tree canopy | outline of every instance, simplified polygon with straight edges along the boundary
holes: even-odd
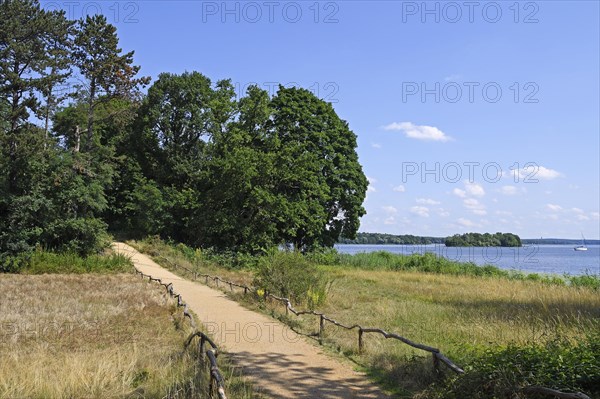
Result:
[[[353,238],[359,226],[367,185],[356,151],[356,136],[329,104],[303,88],[281,88],[273,95],[253,85],[242,98],[237,98],[231,80],[213,81],[196,71],[177,74],[162,73],[146,93],[141,92],[150,79],[138,75],[142,67],[134,65],[134,52],[121,50],[116,28],[101,15],[88,16],[76,21],[68,20],[63,11],[45,11],[36,0],[17,0],[0,3],[0,268],[7,270],[15,266],[13,259],[38,247],[89,254],[103,249],[109,230],[139,236],[155,234],[200,247],[256,253],[278,245],[290,245],[300,250],[333,245],[340,237]],[[76,93],[68,96],[58,88],[76,80]]]

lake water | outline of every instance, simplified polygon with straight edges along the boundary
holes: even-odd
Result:
[[[334,247],[341,253],[353,254],[361,252],[387,251],[392,253],[410,255],[408,254],[430,252],[449,259],[462,262],[472,262],[479,265],[490,264],[503,269],[510,269],[528,272],[581,275],[582,274],[600,274],[600,245],[588,245],[588,251],[573,251],[574,245],[530,245],[522,247],[447,247],[443,244],[423,245],[366,245],[338,244]]]

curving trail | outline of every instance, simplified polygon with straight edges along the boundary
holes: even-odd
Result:
[[[140,253],[132,247],[122,243],[113,243],[114,251],[130,256],[137,269],[167,283],[173,283],[175,291],[181,294],[184,300],[194,312],[218,345],[225,349],[238,367],[241,367],[243,374],[251,379],[260,393],[272,398],[321,398],[325,399],[342,398],[356,398],[381,399],[389,397],[369,381],[364,374],[353,370],[351,365],[338,361],[327,355],[318,347],[292,331],[283,324],[262,314],[248,310],[228,298],[221,292],[201,284],[184,279],[161,267],[147,256]]]

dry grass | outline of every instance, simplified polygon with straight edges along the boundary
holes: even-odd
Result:
[[[190,389],[190,381],[194,381],[195,372],[191,355],[182,353],[182,345],[186,332],[180,327],[183,323],[175,308],[155,285],[151,285],[130,274],[115,275],[0,275],[0,291],[3,297],[0,306],[0,398],[52,398],[179,397],[178,393]]]
[[[329,274],[334,279],[327,303],[323,310],[347,322],[358,321],[364,325],[377,326],[400,333],[424,343],[439,347],[445,351],[451,351],[455,345],[469,343],[475,345],[486,344],[490,342],[505,344],[510,342],[523,343],[551,339],[556,336],[577,338],[600,320],[600,297],[595,290],[562,286],[551,286],[533,282],[463,276],[450,276],[408,272],[374,271],[328,268]]]

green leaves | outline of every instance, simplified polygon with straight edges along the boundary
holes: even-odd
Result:
[[[139,162],[146,177],[156,179],[159,188],[171,198],[169,217],[162,234],[194,245],[255,253],[278,244],[292,244],[301,251],[324,245],[332,246],[340,235],[353,237],[359,225],[359,219],[365,212],[362,206],[367,186],[356,152],[356,136],[336,114],[332,107],[306,90],[281,88],[273,99],[259,87],[250,87],[245,97],[235,102],[232,84],[226,80],[213,83],[197,71],[180,75],[162,74],[150,89],[142,107],[134,135],[136,141],[145,145]],[[177,199],[182,195],[186,198],[186,203]]]

